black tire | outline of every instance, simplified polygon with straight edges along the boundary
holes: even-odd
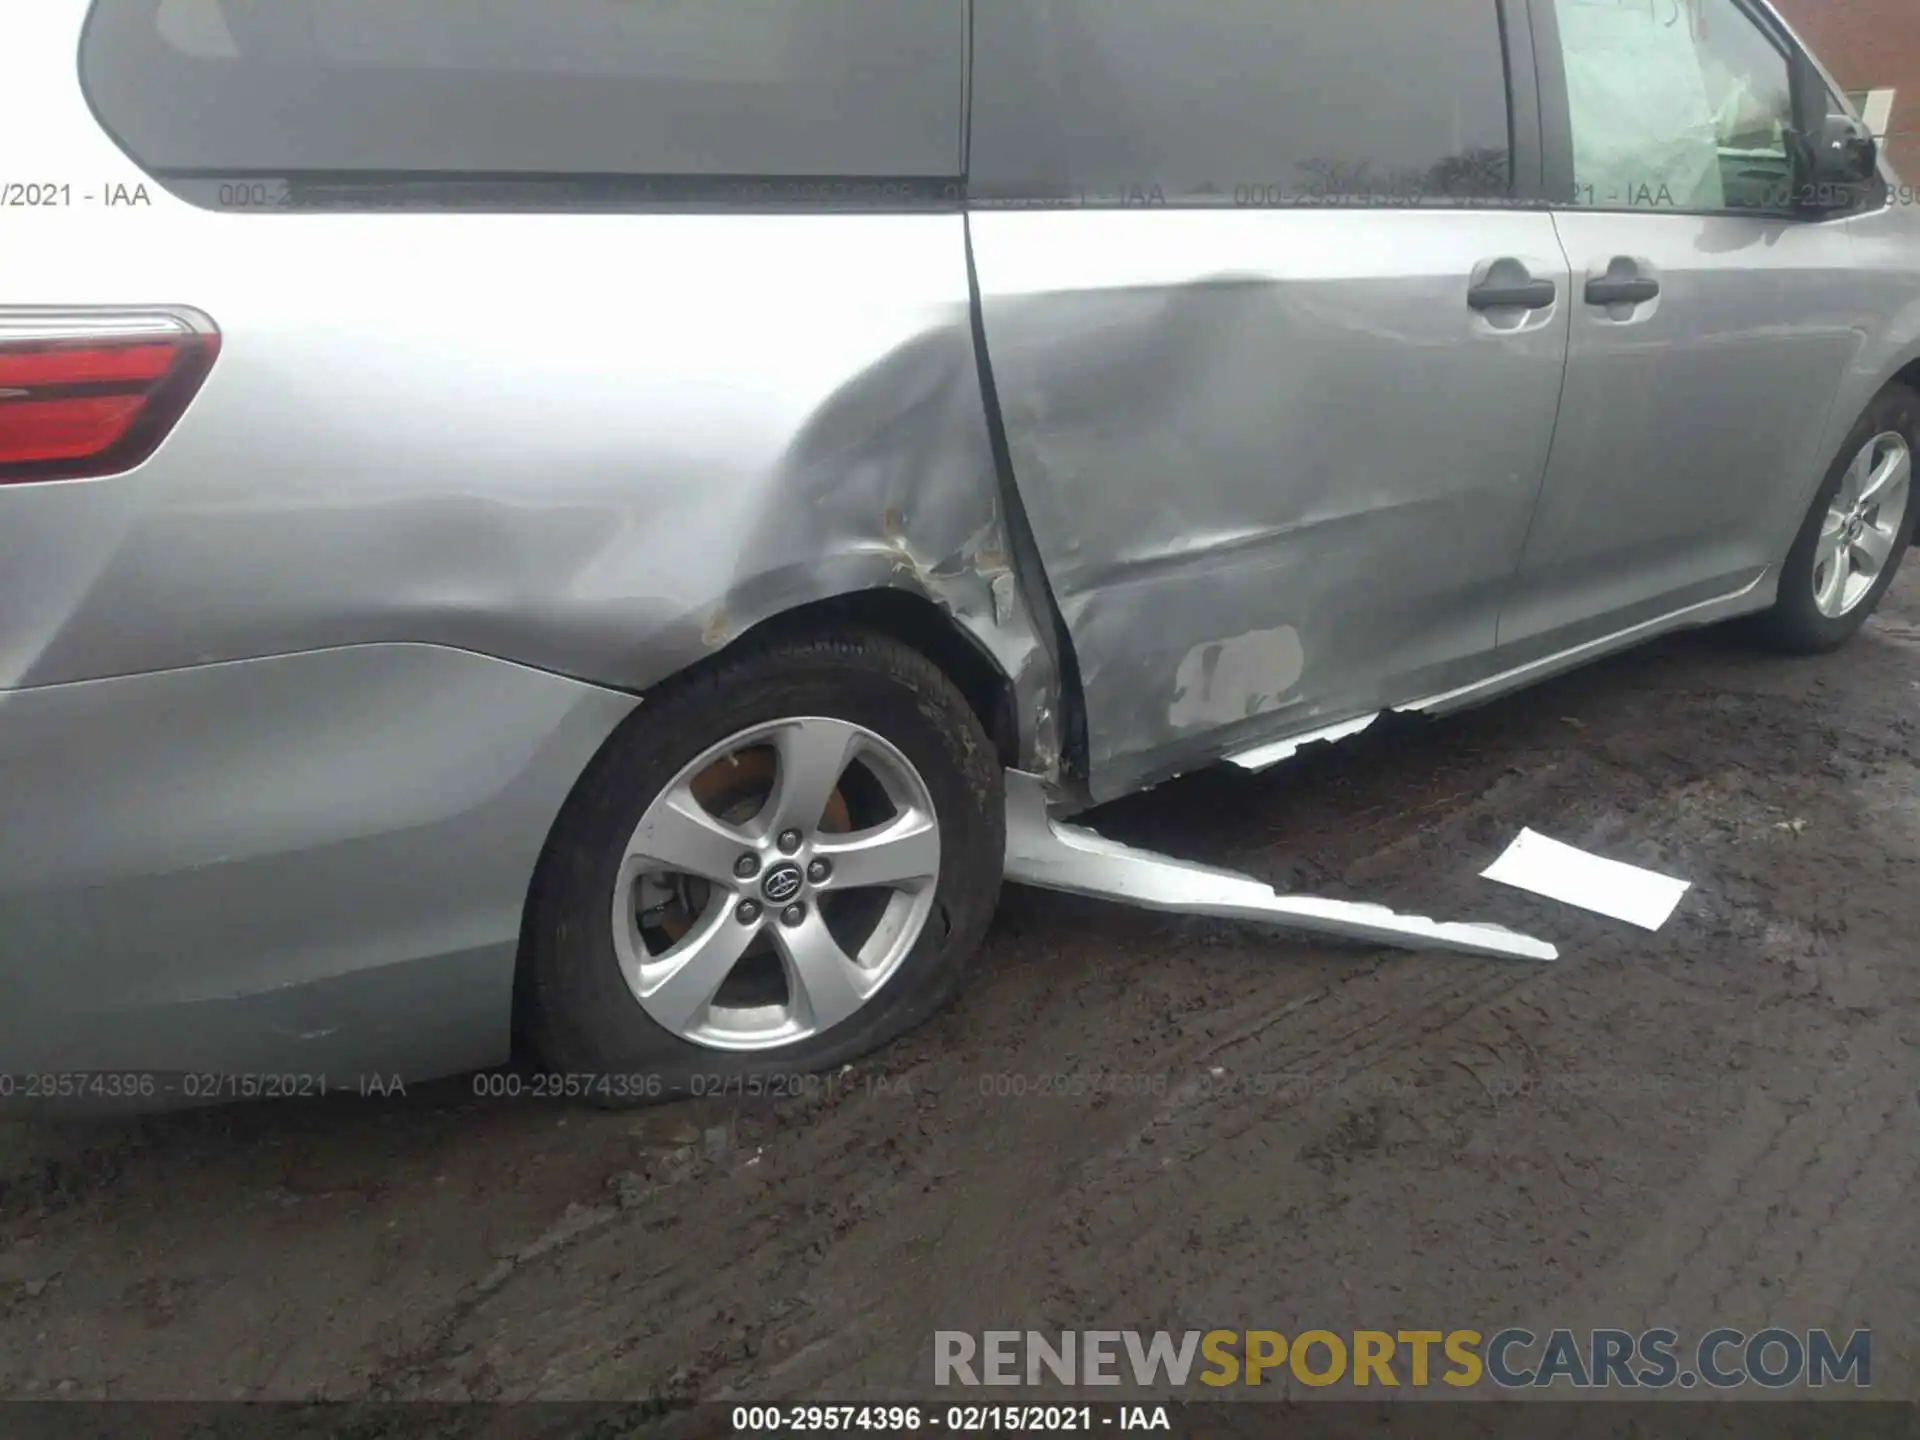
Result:
[[[1904,436],[1911,451],[1920,432],[1920,396],[1902,386],[1891,386],[1875,399],[1848,435],[1812,503],[1781,572],[1778,596],[1772,609],[1757,617],[1756,632],[1769,646],[1791,654],[1815,654],[1836,650],[1858,632],[1893,580],[1913,534],[1915,505],[1912,493],[1892,549],[1874,585],[1857,605],[1838,618],[1822,614],[1814,599],[1815,556],[1821,524],[1851,462],[1874,437],[1892,430]]]
[[[786,1077],[838,1066],[888,1043],[927,1019],[952,997],[996,907],[1004,865],[1004,781],[1000,762],[976,715],[946,675],[919,653],[889,637],[853,630],[761,644],[701,673],[679,678],[648,697],[602,749],[565,804],[544,853],[530,895],[518,986],[522,1033],[542,1064],[569,1081],[565,1091],[613,1108],[721,1088],[726,1081]],[[884,988],[841,1024],[778,1049],[741,1052],[692,1043],[657,1023],[633,996],[620,972],[609,915],[624,849],[651,801],[708,747],[759,724],[796,716],[826,716],[863,726],[890,741],[917,770],[934,803],[942,849],[934,900],[924,931]]]

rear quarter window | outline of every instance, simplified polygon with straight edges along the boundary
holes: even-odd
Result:
[[[608,178],[921,179],[960,175],[966,40],[966,0],[95,0],[81,45],[81,79],[99,120],[142,168],[192,199],[211,200],[208,179],[442,181]]]

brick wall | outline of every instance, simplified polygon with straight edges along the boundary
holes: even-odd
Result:
[[[1889,128],[1888,152],[1904,180],[1920,182],[1920,0],[1774,0],[1779,10],[1848,92],[1890,87],[1898,91]]]

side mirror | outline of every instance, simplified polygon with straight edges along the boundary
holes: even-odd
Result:
[[[1862,122],[1845,115],[1830,115],[1826,120],[1815,149],[1813,181],[1817,184],[1847,185],[1854,186],[1867,184],[1877,177],[1879,148],[1875,138]]]
[[[1804,151],[1806,181],[1801,188],[1803,208],[1820,213],[1855,208],[1878,179],[1879,145],[1864,123],[1843,114],[1828,115]]]

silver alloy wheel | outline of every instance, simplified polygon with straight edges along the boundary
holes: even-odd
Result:
[[[1891,430],[1874,438],[1859,452],[1849,466],[1823,520],[1814,554],[1812,581],[1816,606],[1822,615],[1837,620],[1861,604],[1882,573],[1906,521],[1912,474],[1912,457],[1906,438]]]
[[[718,1049],[750,1052],[788,1045],[825,1031],[856,1013],[893,977],[919,938],[932,911],[941,861],[937,816],[928,788],[908,759],[883,737],[858,725],[825,717],[795,717],[741,731],[709,749],[684,768],[647,809],[628,844],[612,903],[613,936],[623,978],[652,1020],[686,1041]],[[771,759],[764,794],[718,814],[701,797],[715,776],[752,772],[754,755]],[[689,924],[661,947],[645,921],[645,899],[676,895]],[[755,964],[780,972],[785,996],[724,994],[731,977]],[[858,829],[844,792],[857,790],[865,797],[861,808],[880,817]],[[836,907],[867,895],[850,922],[836,923]]]

